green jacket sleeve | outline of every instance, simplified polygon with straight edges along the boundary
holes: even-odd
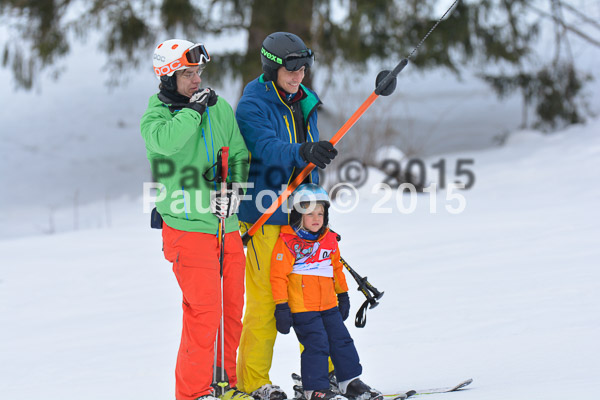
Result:
[[[172,117],[167,107],[160,105],[158,106],[150,106],[143,116],[140,124],[142,136],[145,141],[147,149],[155,153],[168,156],[179,152],[197,131],[202,119],[201,115],[197,112],[191,109],[184,108]]]

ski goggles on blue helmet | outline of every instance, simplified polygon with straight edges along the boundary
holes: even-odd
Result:
[[[284,67],[289,71],[296,71],[304,67],[309,68],[313,65],[314,61],[314,54],[312,50],[308,49],[295,52],[288,54],[283,58],[280,57],[273,54],[263,47],[261,49],[261,54],[271,61]]]

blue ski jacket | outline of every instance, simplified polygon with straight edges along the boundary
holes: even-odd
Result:
[[[254,186],[247,189],[245,198],[240,205],[238,216],[241,221],[253,224],[277,198],[291,181],[306,165],[299,153],[300,144],[298,141],[297,130],[303,128],[297,127],[291,109],[282,98],[273,81],[265,81],[263,75],[246,85],[237,107],[236,116],[240,131],[250,152],[250,164],[248,180]],[[307,141],[316,142],[320,140],[317,126],[317,109],[321,102],[315,92],[301,85],[307,96],[300,101],[306,127]],[[280,208],[267,220],[266,224],[275,225],[289,225],[288,207],[285,201]],[[318,172],[315,168],[310,175],[310,182],[318,184]]]

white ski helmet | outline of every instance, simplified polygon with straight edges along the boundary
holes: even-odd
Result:
[[[171,39],[163,42],[157,46],[153,54],[153,66],[157,79],[162,80],[167,77],[172,77],[175,71],[205,64],[210,61],[210,57],[203,44],[199,43],[195,44],[187,40],[179,39]]]

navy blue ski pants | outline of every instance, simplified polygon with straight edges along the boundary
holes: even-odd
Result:
[[[339,382],[359,376],[363,372],[353,340],[344,324],[337,306],[328,310],[317,312],[311,312],[293,313],[293,328],[300,342],[304,347],[301,357],[301,368],[302,382],[304,390],[319,390],[329,388],[328,369],[328,358],[331,357],[336,372],[336,376]]]

